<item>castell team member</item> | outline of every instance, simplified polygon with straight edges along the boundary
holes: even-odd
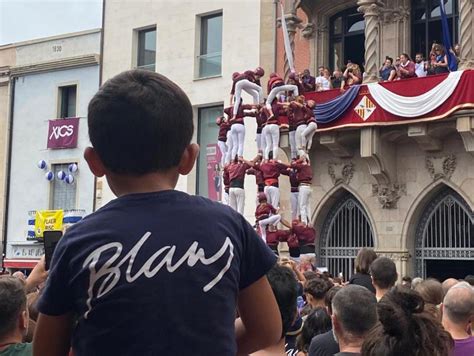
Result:
[[[288,131],[289,139],[290,149],[291,155],[291,160],[296,159],[298,155],[298,151],[296,141],[296,134],[297,124],[295,120],[295,118],[292,111],[291,111],[287,106],[283,108],[286,110],[286,115],[287,113],[289,128],[288,126],[289,132]]]
[[[235,117],[238,112],[239,107],[241,104],[241,95],[243,90],[253,97],[253,105],[263,104],[263,92],[261,86],[260,79],[264,74],[264,69],[258,66],[254,71],[248,70],[243,73],[234,72],[233,77],[233,83],[231,91],[231,106],[233,102],[233,112]]]
[[[235,158],[228,167],[230,188],[229,191],[229,206],[238,212],[242,215],[244,214],[245,197],[244,182],[247,169],[253,166],[253,162]]]
[[[299,182],[297,178],[297,169],[291,167],[286,170],[282,170],[280,173],[289,177],[290,185],[290,198],[291,212],[292,220],[298,218],[299,214]]]
[[[293,92],[295,96],[299,96],[299,91],[298,86],[291,84],[285,84],[283,79],[276,73],[271,73],[267,86],[268,97],[266,103],[266,108],[270,113],[270,117],[274,116],[278,117],[277,113],[273,111],[273,107],[272,105],[276,100],[278,103],[280,94],[283,94],[288,91]]]
[[[227,135],[230,130],[230,125],[227,120],[224,116],[220,116],[216,119],[216,123],[219,127],[218,136],[218,146],[221,153],[221,164],[222,168],[224,166],[226,162],[227,152],[228,148],[226,143],[227,141]]]
[[[277,255],[279,255],[278,247],[280,242],[285,241],[289,238],[287,237],[290,236],[291,232],[290,230],[281,230],[276,227],[273,225],[269,225],[267,226],[266,235],[266,242],[267,244],[273,252]]]
[[[264,181],[263,174],[256,164],[254,167],[249,168],[246,172],[247,175],[254,175],[257,187],[257,193],[263,193],[265,185]],[[259,163],[260,161],[261,160],[256,161]],[[258,202],[258,197],[257,199],[257,204]]]
[[[300,254],[303,255],[314,255],[315,251],[315,243],[316,233],[314,229],[311,225],[307,225],[297,219],[292,221],[292,227],[291,229],[297,238],[299,244]]]
[[[278,153],[280,137],[280,128],[278,119],[280,114],[279,103],[275,101],[272,105],[275,109],[274,111],[275,115],[270,115],[267,119],[266,123],[263,130],[264,140],[265,138],[265,144],[264,159],[269,160],[269,153],[272,152],[273,157],[277,157]]]
[[[266,242],[266,229],[268,225],[275,225],[275,226],[279,223],[281,219],[281,215],[277,214],[277,210],[273,206],[267,202],[267,196],[263,193],[258,193],[258,197],[259,203],[257,206],[255,213],[256,221],[259,225],[262,239]]]
[[[310,220],[311,210],[311,205],[310,207],[312,189],[311,186],[313,175],[312,168],[310,164],[309,160],[305,155],[297,160],[291,163],[291,167],[296,171],[296,179],[298,182],[298,192],[299,212],[301,217],[301,221],[306,224],[309,224]]]
[[[295,132],[295,141],[297,149],[298,155],[304,154],[303,143],[303,134],[307,127],[307,111],[304,104],[304,96],[301,95],[295,98],[295,100],[286,105],[288,110],[291,114],[292,121],[294,126],[296,127]]]
[[[265,107],[266,106],[261,106],[258,110],[256,117],[257,128],[256,131],[256,140],[258,153],[262,155],[264,154],[266,145],[265,138],[263,134],[263,130],[267,122],[268,116],[268,112]]]
[[[228,163],[224,166],[223,173],[223,177],[224,193],[222,199],[222,203],[226,205],[229,205],[229,194],[230,184],[229,171],[229,167],[230,163]]]
[[[224,113],[231,117],[229,121],[231,126],[230,130],[232,138],[232,149],[230,153],[230,157],[229,161],[238,155],[239,159],[243,159],[243,154],[245,138],[245,133],[244,116],[254,116],[257,114],[253,111],[250,111],[255,107],[252,105],[243,104],[239,106],[237,114],[234,117],[232,107],[228,107],[224,109]]]
[[[306,127],[302,134],[302,146],[306,153],[308,153],[312,146],[312,142],[314,134],[315,134],[317,129],[317,125],[313,110],[314,110],[315,106],[315,102],[310,99],[305,107],[305,111]]]
[[[280,193],[279,187],[279,183],[278,179],[280,175],[282,170],[285,170],[289,167],[273,159],[272,153],[270,152],[269,160],[265,160],[257,165],[262,172],[265,184],[264,191],[267,197],[268,202],[277,209],[279,207]]]

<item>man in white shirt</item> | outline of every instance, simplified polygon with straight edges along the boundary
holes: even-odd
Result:
[[[417,53],[415,59],[415,72],[418,77],[425,77],[427,74],[425,67],[425,63],[424,59],[423,54],[419,53]]]

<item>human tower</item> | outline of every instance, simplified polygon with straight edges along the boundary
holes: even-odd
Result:
[[[260,80],[264,74],[264,68],[258,67],[254,70],[248,70],[242,73],[235,72],[232,76],[233,81],[230,96],[230,106],[224,109],[224,115],[217,118],[216,122],[219,127],[218,144],[222,157],[224,192],[222,201],[243,215],[245,200],[244,180],[246,175],[255,175],[258,190],[255,227],[257,232],[272,250],[278,254],[278,242],[287,242],[291,257],[297,258],[302,254],[314,254],[315,229],[310,225],[312,169],[308,155],[317,126],[314,114],[315,102],[311,100],[306,101],[303,95],[304,89],[297,74],[291,73],[286,83],[278,73],[271,73],[267,85],[268,96],[265,101]],[[244,117],[255,117],[257,125],[256,139],[258,156],[251,160],[244,159],[243,154],[246,130],[244,122]],[[291,188],[291,224],[284,220],[279,212],[280,199],[279,178],[281,174],[289,177]],[[291,149],[291,164],[285,164],[277,160],[281,129],[288,129]],[[253,104],[243,104],[242,91],[253,97]],[[280,229],[276,226],[280,223],[289,229]],[[282,122],[283,117],[288,117],[288,124]]]

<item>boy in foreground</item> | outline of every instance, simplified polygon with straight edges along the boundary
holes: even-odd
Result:
[[[276,258],[241,215],[220,204],[174,190],[179,176],[188,174],[193,168],[200,147],[190,143],[194,131],[191,105],[183,90],[163,76],[147,71],[135,70],[121,73],[104,84],[88,105],[89,134],[92,145],[83,153],[92,172],[98,177],[105,176],[111,189],[117,198],[69,229],[56,248],[47,285],[38,306],[40,313],[34,340],[34,356],[68,355],[71,345],[75,356],[114,355],[225,355],[246,354],[278,342],[282,330],[278,307],[265,275],[276,262]],[[236,309],[241,317],[235,321]]]

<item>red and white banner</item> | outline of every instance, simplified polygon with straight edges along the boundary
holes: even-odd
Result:
[[[362,85],[357,96],[349,107],[338,119],[326,124],[318,123],[318,132],[329,131],[346,127],[380,126],[412,123],[439,120],[445,118],[459,110],[468,109],[474,109],[474,70],[466,70],[462,72],[456,72],[449,74],[437,75],[420,78],[415,78],[377,84]],[[306,100],[312,99],[318,104],[322,104],[341,95],[339,88],[327,91],[310,93],[305,93]],[[411,104],[420,102],[420,107],[424,106],[427,110],[419,111],[419,107]],[[406,111],[403,110],[403,101],[406,102]],[[374,97],[373,93],[379,98],[380,104]],[[417,110],[423,114],[416,117]],[[424,100],[429,96],[431,100]]]
[[[47,149],[54,149],[73,148],[77,147],[78,136],[79,132],[79,118],[69,118],[65,119],[61,119],[49,120],[49,125],[47,145]]]

